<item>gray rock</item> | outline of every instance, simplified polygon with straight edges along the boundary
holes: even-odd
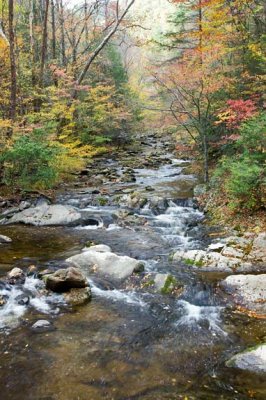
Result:
[[[229,367],[233,367],[238,368],[242,370],[247,370],[252,372],[261,373],[266,373],[266,344],[262,344],[253,349],[249,349],[232,357],[226,364]]]
[[[0,243],[11,243],[12,241],[13,240],[9,237],[4,235],[0,235]]]
[[[21,211],[30,207],[31,207],[31,203],[27,201],[22,201],[19,205],[19,210]]]
[[[179,251],[174,254],[173,259],[175,261],[182,261],[191,266],[200,268],[203,270],[210,271],[233,272],[231,271],[240,272],[252,272],[258,269],[250,263],[238,258],[232,257],[228,257],[216,251],[194,250],[190,250],[188,251]]]
[[[55,292],[59,292],[60,293],[65,292],[73,288],[84,288],[88,285],[86,277],[82,273],[78,268],[70,267],[66,269],[60,269],[54,273],[44,276],[44,279],[46,284],[46,288]]]
[[[265,264],[266,264],[266,233],[264,232],[265,233],[260,233],[254,240],[252,249],[250,253],[249,254],[249,259],[251,259],[255,261],[261,262]]]
[[[81,289],[73,288],[68,292],[64,293],[64,298],[67,303],[73,306],[78,306],[86,304],[91,300],[91,291],[90,287],[88,287]]]
[[[232,247],[224,247],[224,249],[222,251],[222,255],[226,257],[237,258],[238,258],[242,259],[244,256],[245,255],[242,250],[236,249]]]
[[[221,282],[220,285],[226,292],[232,295],[232,298],[236,305],[246,310],[259,315],[266,315],[266,274],[261,274],[257,275],[231,275]]]
[[[127,256],[119,256],[114,253],[106,251],[107,252],[100,252],[94,249],[94,250],[89,249],[88,251],[82,253],[72,257],[66,260],[66,261],[71,263],[85,271],[92,272],[96,272],[101,275],[108,276],[114,279],[119,280],[124,280],[135,272],[139,272],[144,269],[143,264],[139,261],[134,259]]]
[[[38,320],[32,325],[31,329],[38,332],[43,332],[48,331],[53,329],[52,324],[47,320]]]
[[[81,214],[74,208],[70,206],[58,205],[47,205],[46,203],[39,206],[26,209],[16,214],[7,221],[5,223],[11,224],[20,223],[28,224],[37,226],[62,225],[71,225],[77,223],[81,220]]]

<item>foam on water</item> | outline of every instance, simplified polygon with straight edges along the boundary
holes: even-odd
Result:
[[[92,292],[95,296],[102,297],[108,299],[109,299],[114,302],[122,302],[126,303],[130,305],[135,305],[139,306],[143,308],[147,305],[139,296],[135,291],[127,292],[128,291],[113,289],[115,290],[104,290],[97,287],[91,279],[88,279],[89,283],[90,283]]]
[[[200,323],[206,321],[208,324],[208,329],[214,333],[223,334],[221,335],[227,336],[227,333],[219,326],[221,323],[221,312],[223,309],[223,307],[215,306],[200,306],[192,304],[184,300],[179,300],[177,304],[182,310],[184,314],[176,323],[176,326],[186,326],[191,328],[195,328],[202,329]]]
[[[64,304],[63,296],[57,294],[43,295],[41,294],[41,290],[45,287],[42,281],[33,277],[27,277],[23,286],[10,285],[8,288],[0,290],[0,296],[6,297],[6,304],[0,307],[0,329],[9,328],[7,329],[12,329],[18,326],[20,320],[26,312],[28,307],[27,305],[20,305],[17,298],[21,295],[28,296],[29,298],[29,306],[38,311],[45,314],[52,314],[58,312],[58,308],[54,308],[60,304]]]

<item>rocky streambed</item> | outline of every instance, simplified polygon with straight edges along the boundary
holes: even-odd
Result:
[[[191,172],[191,160],[179,159],[173,150],[171,141],[159,142],[153,135],[141,140],[141,150],[135,149],[110,158],[99,160],[82,172],[71,185],[60,190],[53,202],[43,197],[33,200],[26,199],[18,204],[3,204],[0,231],[0,335],[1,344],[0,381],[1,396],[5,399],[80,400],[116,399],[264,399],[266,395],[265,381],[265,287],[266,277],[265,236],[231,231],[211,235],[204,222],[204,214],[198,209],[192,192],[199,180]]]

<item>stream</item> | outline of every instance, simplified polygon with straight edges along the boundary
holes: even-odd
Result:
[[[89,241],[110,246],[113,252],[142,260],[145,267],[145,274],[170,273],[184,289],[178,294],[163,294],[138,285],[137,276],[119,286],[87,275],[92,290],[92,301],[86,305],[72,308],[66,305],[61,295],[54,294],[35,296],[41,282],[33,277],[27,277],[23,290],[27,289],[30,299],[27,305],[19,305],[15,299],[24,292],[18,287],[12,287],[7,304],[0,309],[0,398],[4,400],[107,400],[233,399],[265,399],[266,393],[263,378],[259,375],[226,367],[225,363],[233,354],[260,342],[265,335],[265,322],[234,311],[227,303],[225,294],[219,289],[218,282],[225,277],[224,273],[208,273],[184,264],[171,261],[171,255],[177,250],[202,248],[210,241],[203,214],[193,200],[193,188],[199,181],[191,171],[191,161],[182,159],[161,144],[148,145],[143,153],[133,155],[135,166],[131,168],[131,181],[121,179],[128,170],[126,155],[123,163],[116,157],[101,161],[100,169],[106,171],[101,188],[105,189],[100,194],[96,176],[92,178],[92,184],[86,186],[86,176],[79,182],[59,191],[55,202],[74,206],[86,213],[90,224],[76,227],[37,227],[20,225],[0,226],[0,234],[11,236],[13,243],[0,247],[0,278],[16,265],[23,269],[33,264],[43,269],[60,267],[68,257],[79,253]],[[53,323],[53,329],[42,333],[35,333],[30,326],[39,319],[47,319]],[[127,213],[129,195],[134,192],[147,199],[145,203],[130,208],[131,212]],[[143,158],[152,157],[155,151],[159,160],[156,166],[143,166]],[[0,283],[0,291],[3,296],[5,290]]]

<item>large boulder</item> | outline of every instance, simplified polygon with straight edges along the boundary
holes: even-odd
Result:
[[[232,357],[226,364],[228,367],[232,367],[250,371],[258,373],[266,373],[266,344],[262,344],[255,348],[249,349]]]
[[[88,286],[87,279],[79,269],[74,267],[70,267],[66,269],[58,269],[55,273],[44,276],[44,279],[46,284],[46,288],[55,292],[61,293],[66,292],[73,288],[84,288]]]
[[[232,298],[236,305],[243,309],[244,309],[259,316],[266,316],[266,274],[260,274],[258,275],[230,275],[220,283],[220,286],[228,293],[232,295]]]
[[[29,208],[17,213],[9,219],[5,220],[4,223],[9,224],[21,223],[26,224],[38,226],[68,225],[77,224],[81,219],[81,215],[74,207],[62,205],[49,205],[45,203],[38,206]]]
[[[225,256],[217,251],[193,250],[187,251],[179,251],[174,254],[173,259],[175,261],[181,261],[188,265],[199,268],[203,270],[209,271],[213,271],[228,272],[237,271],[241,272],[244,271],[248,272],[254,270],[254,268],[250,262],[243,261],[238,258]]]
[[[102,248],[96,247],[88,250],[77,255],[73,256],[66,260],[77,267],[90,273],[95,272],[101,275],[113,278],[115,280],[123,280],[129,277],[135,272],[141,272],[144,268],[143,264],[139,261],[135,259],[131,258],[127,256],[120,256],[110,251],[106,251],[102,252]]]

